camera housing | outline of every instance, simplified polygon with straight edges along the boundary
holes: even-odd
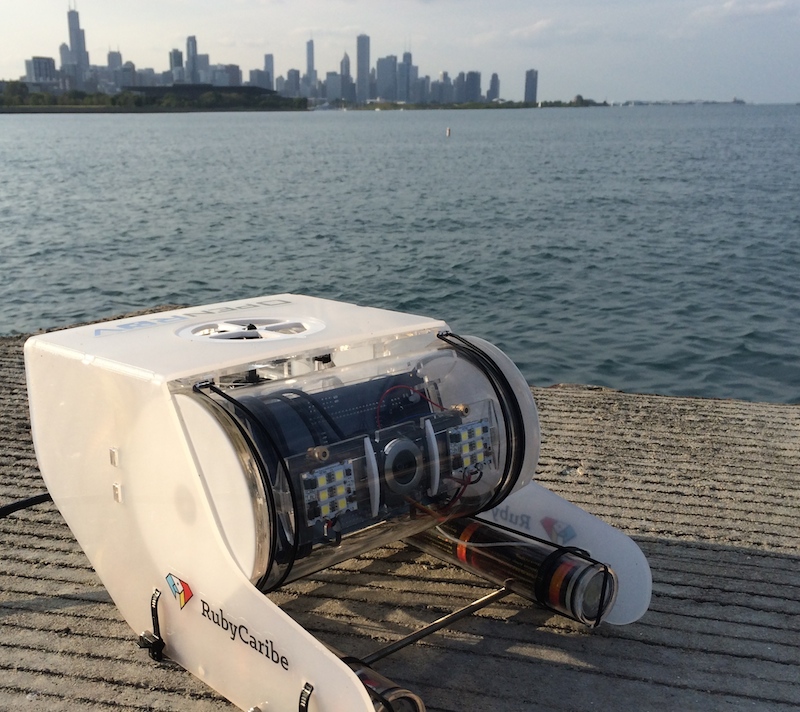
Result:
[[[175,393],[204,407],[225,433],[240,432],[240,457],[251,464],[243,469],[251,490],[260,492],[263,507],[255,515],[258,556],[246,573],[260,590],[266,591],[361,552],[364,547],[416,533],[438,521],[481,511],[501,489],[514,486],[525,476],[512,451],[519,452],[526,437],[523,423],[502,422],[498,387],[448,344],[436,339],[421,350],[337,370],[332,359],[317,360],[327,365],[298,377],[275,379],[265,367],[243,374],[234,374],[220,382],[196,382],[189,393],[179,384]],[[205,426],[201,435],[190,427],[190,436],[205,439],[214,435]]]

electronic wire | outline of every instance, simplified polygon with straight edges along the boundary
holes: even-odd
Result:
[[[18,511],[22,510],[44,503],[52,501],[52,496],[47,492],[17,501],[7,505],[0,507],[0,518],[4,518]]]

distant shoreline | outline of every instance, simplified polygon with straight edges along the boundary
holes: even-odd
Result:
[[[137,114],[160,113],[276,112],[347,111],[426,111],[449,110],[503,110],[541,108],[569,108],[608,107],[608,103],[585,102],[581,103],[557,101],[534,104],[521,102],[453,104],[412,104],[378,103],[356,106],[340,106],[322,105],[313,107],[228,105],[224,106],[181,106],[145,105],[140,106],[124,105],[14,105],[8,106],[0,105],[0,114]]]
[[[201,113],[238,112],[287,112],[308,111],[305,109],[282,108],[238,107],[170,107],[148,106],[137,107],[115,106],[62,106],[58,105],[46,106],[0,106],[0,114],[141,114],[164,113]]]
[[[252,86],[230,87],[215,87],[211,85],[176,85],[172,87],[124,87],[122,92],[111,95],[100,92],[88,93],[84,91],[72,90],[58,95],[40,91],[31,92],[26,83],[19,81],[0,82],[0,114],[107,114],[170,113],[268,111],[316,111],[337,110],[360,111],[408,111],[577,108],[654,105],[690,105],[728,103],[713,101],[629,101],[609,104],[607,100],[599,101],[577,94],[571,100],[527,101],[509,101],[503,100],[442,103],[409,103],[385,100],[374,100],[364,104],[355,104],[339,99],[332,100],[282,96],[273,91]],[[744,105],[745,101],[735,97],[730,103]]]
[[[565,108],[619,108],[665,106],[747,105],[740,101],[727,102],[719,101],[675,101],[631,102],[619,103],[595,102],[580,104],[572,102],[553,101],[534,104],[522,102],[459,104],[433,104],[423,105],[379,103],[362,106],[336,106],[322,105],[314,107],[273,106],[267,107],[236,105],[210,107],[188,106],[162,106],[154,105],[132,106],[94,105],[25,105],[0,106],[0,114],[165,114],[247,112],[284,113],[288,112],[337,111],[361,112],[381,111],[499,110]]]

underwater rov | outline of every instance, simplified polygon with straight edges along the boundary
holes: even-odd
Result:
[[[650,596],[650,568],[637,546],[623,534],[531,481],[539,455],[539,425],[531,392],[518,370],[500,350],[481,339],[452,335],[444,321],[296,295],[277,295],[146,315],[38,335],[26,342],[25,356],[34,443],[42,475],[55,502],[121,612],[155,660],[166,654],[244,710],[335,712],[424,712],[424,703],[412,692],[400,688],[369,667],[382,657],[512,591],[588,625],[633,622],[646,611]],[[263,595],[287,583],[398,538],[499,584],[501,590],[362,660],[352,659],[323,645]]]

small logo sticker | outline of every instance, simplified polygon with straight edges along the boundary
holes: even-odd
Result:
[[[175,598],[179,602],[181,610],[193,596],[190,586],[184,581],[172,574],[167,574],[166,580]]]
[[[571,540],[576,537],[576,533],[572,526],[568,523],[558,521],[549,517],[541,519],[541,523],[551,541],[555,543],[563,546]]]

